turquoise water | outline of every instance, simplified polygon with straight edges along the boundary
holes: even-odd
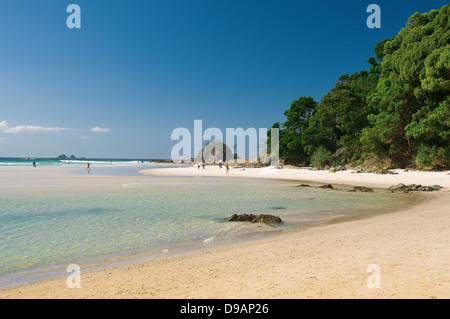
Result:
[[[33,161],[38,166],[42,166],[46,167],[50,166],[71,167],[86,167],[88,161],[92,166],[96,167],[121,166],[125,166],[145,164],[149,164],[154,161],[151,159],[110,159],[106,158],[102,159],[94,158],[72,159],[43,158],[23,157],[4,157],[0,157],[0,167],[29,167],[33,166]]]
[[[75,263],[100,263],[119,256],[130,256],[141,253],[160,253],[195,244],[202,247],[231,238],[243,238],[256,231],[276,230],[281,231],[301,227],[308,227],[346,216],[354,216],[373,211],[386,211],[406,204],[410,198],[385,192],[365,193],[351,193],[344,190],[325,190],[317,187],[303,188],[295,187],[299,182],[272,181],[229,178],[183,178],[146,176],[141,178],[129,180],[124,176],[107,183],[78,186],[45,185],[0,188],[0,287],[33,278],[30,272],[36,270],[40,271]],[[272,214],[280,216],[285,222],[274,229],[266,226],[226,222],[222,219],[235,213]]]

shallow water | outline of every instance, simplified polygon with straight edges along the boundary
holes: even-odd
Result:
[[[352,193],[343,188],[336,190],[296,187],[298,182],[247,179],[155,177],[149,176],[138,181],[122,179],[120,183],[115,180],[107,184],[98,184],[63,186],[41,185],[37,187],[30,186],[13,189],[0,189],[0,287],[34,279],[29,272],[34,270],[45,271],[49,269],[75,263],[98,262],[109,260],[113,257],[134,255],[139,253],[169,251],[195,243],[206,245],[224,240],[243,239],[241,235],[274,229],[266,226],[227,222],[222,219],[236,213],[271,214],[280,216],[284,222],[274,230],[285,230],[302,227],[309,227],[341,218],[375,212],[384,212],[403,206],[411,201],[411,196],[376,191],[372,193]]]

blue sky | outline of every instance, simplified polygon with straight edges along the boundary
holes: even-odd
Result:
[[[203,128],[218,127],[225,133],[225,128],[270,128],[275,121],[284,121],[283,113],[298,96],[312,96],[318,101],[333,86],[340,75],[368,69],[367,59],[372,56],[375,44],[385,38],[394,36],[404,27],[411,14],[440,8],[448,2],[435,0],[423,1],[366,1],[234,0],[134,0],[130,1],[74,0],[1,0],[0,5],[0,157],[11,156],[55,157],[63,153],[89,157],[132,158],[168,158],[176,141],[171,141],[171,132],[178,127],[185,127],[193,131],[194,120],[203,120]],[[73,2],[81,7],[81,29],[68,29],[66,7]],[[366,7],[373,2],[381,7],[381,29],[368,29]]]

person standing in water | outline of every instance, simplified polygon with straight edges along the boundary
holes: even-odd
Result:
[[[89,175],[90,171],[90,164],[91,163],[87,162],[87,172]]]

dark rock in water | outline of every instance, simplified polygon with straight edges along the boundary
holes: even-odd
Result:
[[[69,156],[69,157],[64,154],[61,155],[56,158],[62,160],[68,160],[71,159],[69,160],[79,159],[73,155]]]
[[[434,190],[438,190],[442,188],[442,186],[438,185],[434,184],[436,185],[432,185],[431,188]]]
[[[242,214],[236,215],[238,214],[233,214],[231,217],[224,219],[228,221],[243,222],[253,222],[257,216],[258,215],[250,214]]]
[[[296,187],[310,187],[310,185],[306,184],[301,184]]]
[[[331,189],[334,187],[330,184],[326,184],[318,187],[323,188],[327,188]]]
[[[232,216],[225,219],[227,221],[247,222],[256,223],[263,223],[270,226],[273,226],[282,222],[281,218],[277,216],[264,214],[257,215],[251,214],[244,214],[236,215],[238,214],[233,214]]]
[[[256,217],[252,222],[253,223],[263,223],[267,225],[275,225],[281,223],[283,223],[282,222],[281,218],[277,216],[264,214],[261,214],[257,216]]]
[[[373,192],[373,190],[374,189],[370,188],[363,186],[354,186],[353,191],[366,192]]]

